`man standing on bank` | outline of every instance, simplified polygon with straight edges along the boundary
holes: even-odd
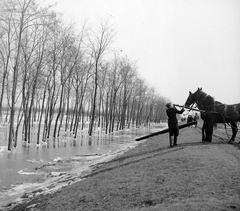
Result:
[[[168,118],[169,136],[170,147],[176,146],[177,144],[177,138],[179,134],[178,121],[176,117],[176,114],[182,114],[184,111],[184,109],[180,110],[176,109],[175,105],[171,103],[167,103],[166,105],[167,109],[166,111]],[[174,135],[174,139],[173,141],[173,137]]]

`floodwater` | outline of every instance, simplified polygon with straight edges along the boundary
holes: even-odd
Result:
[[[106,134],[100,130],[95,130],[91,138],[87,133],[87,129],[78,132],[76,140],[71,133],[60,132],[60,136],[56,139],[50,139],[38,146],[36,143],[36,126],[31,132],[31,139],[32,143],[29,145],[22,140],[21,132],[18,137],[18,144],[17,149],[11,152],[7,152],[7,148],[8,126],[0,126],[0,192],[4,191],[16,185],[24,183],[40,182],[46,177],[46,172],[39,171],[40,167],[58,160],[78,156],[98,155],[107,154],[116,149],[127,144],[135,142],[135,138],[146,135],[152,132],[158,131],[162,129],[165,125],[156,125],[146,128],[134,128],[121,131],[117,131],[110,134]]]

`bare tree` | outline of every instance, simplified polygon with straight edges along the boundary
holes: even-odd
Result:
[[[129,116],[128,113],[130,106],[130,98],[132,94],[133,86],[132,87],[135,76],[136,78],[135,68],[134,64],[131,64],[127,58],[124,58],[122,61],[122,70],[121,72],[123,80],[123,88],[122,92],[123,92],[121,113],[120,116],[120,128],[121,130],[125,128],[125,125],[128,121]]]
[[[123,84],[127,77],[127,74],[125,74],[125,68],[126,70],[124,58],[119,58],[119,55],[115,54],[115,56],[113,62],[112,81],[111,88],[112,88],[111,90],[109,110],[109,129],[108,127],[109,132],[113,132],[114,128],[115,120],[115,118],[117,114],[116,110],[117,102],[118,92],[121,94],[121,92],[119,92],[120,89],[121,90]]]
[[[2,114],[3,100],[5,89],[5,85],[7,77],[11,63],[10,59],[11,59],[12,52],[14,51],[14,42],[16,35],[16,31],[12,28],[12,24],[14,20],[14,14],[15,13],[11,12],[11,7],[4,1],[0,3],[0,33],[0,55],[1,67],[0,65],[2,83],[0,101],[0,119],[2,119]]]
[[[89,80],[92,76],[91,72],[93,65],[91,58],[88,59],[90,60],[85,61],[82,65],[82,70],[80,73],[79,69],[76,73],[76,104],[75,109],[76,107],[75,115],[75,119],[73,132],[74,134],[74,138],[76,138],[77,134],[78,125],[80,121],[80,119],[81,115],[83,120],[83,115],[82,115],[84,111],[83,106],[84,98],[86,94],[86,91],[88,87],[88,82]]]
[[[62,40],[62,49],[60,57],[60,86],[61,88],[59,106],[59,110],[57,114],[53,135],[54,139],[56,136],[57,128],[57,124],[60,117],[62,111],[64,95],[64,91],[66,86],[66,83],[71,76],[78,62],[81,58],[81,55],[80,50],[81,52],[82,39],[79,40],[81,41],[77,41],[70,29],[68,28],[63,35]]]
[[[14,32],[14,54],[12,66],[12,74],[11,72],[12,78],[11,96],[10,107],[10,124],[9,129],[8,146],[8,150],[11,150],[12,146],[12,143],[15,139],[14,129],[15,109],[17,97],[17,92],[19,72],[21,63],[22,55],[21,56],[22,50],[22,46],[24,34],[34,23],[34,21],[44,14],[47,9],[38,9],[37,5],[35,0],[29,0],[15,1],[11,0],[6,2],[5,7],[8,12],[12,13],[14,18],[11,23],[11,27],[13,28]]]
[[[94,60],[94,87],[93,101],[92,104],[91,115],[90,124],[88,133],[91,137],[95,118],[96,104],[98,88],[98,77],[99,65],[102,58],[113,38],[115,34],[113,30],[111,25],[109,23],[109,19],[101,22],[99,28],[94,32],[93,30],[90,36],[89,42],[90,44],[89,46],[91,50],[91,55]]]
[[[152,121],[159,121],[164,118],[164,99],[155,94],[154,90],[149,89],[145,82],[137,76],[135,64],[131,63],[126,57],[122,58],[115,54],[113,59],[106,56],[115,34],[109,19],[101,22],[87,31],[84,26],[80,36],[76,35],[73,28],[65,27],[61,18],[54,12],[50,11],[48,7],[40,9],[36,0],[3,0],[0,4],[0,80],[1,87],[0,100],[0,118],[2,114],[4,96],[7,97],[7,110],[10,114],[8,144],[8,149],[17,144],[17,132],[23,118],[23,129],[25,141],[31,142],[30,131],[34,121],[38,120],[37,144],[40,139],[40,130],[43,134],[42,137],[44,141],[51,136],[58,136],[65,117],[65,132],[70,128],[76,138],[80,122],[84,128],[85,119],[90,120],[89,124],[88,133],[91,137],[95,125],[106,128],[106,132],[111,132],[115,129],[124,129],[127,123],[129,128],[131,123],[137,126],[143,124],[149,125]]]

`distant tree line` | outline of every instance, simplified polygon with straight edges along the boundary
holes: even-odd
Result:
[[[66,131],[71,131],[76,138],[78,130],[83,128],[88,120],[88,132],[91,137],[94,128],[101,127],[108,133],[133,126],[147,125],[151,122],[159,122],[165,118],[165,98],[157,95],[153,89],[148,87],[142,79],[138,77],[136,63],[129,61],[128,56],[121,56],[121,52],[110,48],[115,34],[109,19],[101,21],[96,25],[89,25],[85,22],[82,23],[82,28],[78,34],[73,26],[64,24],[61,16],[52,10],[52,6],[40,7],[36,0],[1,0],[0,5],[0,112],[1,121],[7,121],[9,126],[8,145],[9,150],[17,146],[17,137],[19,126],[23,124],[24,141],[30,142],[30,132],[33,122],[38,122],[37,142],[46,140],[51,136],[58,137],[61,127]]]

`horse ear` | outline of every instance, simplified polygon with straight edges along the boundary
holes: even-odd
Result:
[[[199,89],[202,90],[202,87]]]
[[[192,94],[189,90],[189,95],[193,95]]]

